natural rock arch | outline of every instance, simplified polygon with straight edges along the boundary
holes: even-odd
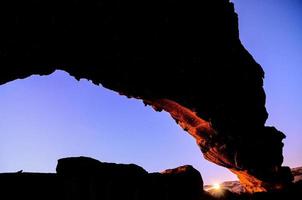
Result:
[[[283,161],[282,152],[284,134],[271,127],[264,127],[268,115],[265,108],[265,95],[263,85],[264,72],[242,45],[239,39],[238,20],[232,3],[227,0],[199,1],[161,0],[150,1],[95,0],[91,1],[77,0],[62,1],[46,0],[0,2],[0,23],[3,31],[0,41],[0,84],[19,78],[24,78],[33,74],[47,75],[58,69],[64,70],[77,79],[84,78],[127,96],[139,99],[159,110],[165,110],[186,130],[195,138],[205,158],[234,172],[249,191],[263,191],[282,187],[291,181],[291,175],[289,169],[281,166]]]

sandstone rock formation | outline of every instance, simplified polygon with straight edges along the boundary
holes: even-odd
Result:
[[[222,189],[227,190],[228,190],[233,193],[240,194],[246,193],[246,192],[245,188],[241,185],[239,181],[226,181],[222,183],[220,183]],[[300,180],[302,183],[302,167],[295,167],[297,168],[292,168],[291,171],[293,175],[294,179],[293,183],[298,183]],[[213,186],[211,185],[205,185],[204,188],[205,191],[208,191],[213,189]]]
[[[298,182],[301,181],[302,183],[302,167],[297,167],[292,169],[292,173],[294,177],[294,182]]]
[[[248,191],[265,191],[284,187],[292,179],[289,168],[281,167],[283,161],[282,152],[284,134],[273,127],[264,127],[268,115],[265,108],[265,95],[263,85],[264,72],[242,45],[239,38],[237,17],[232,3],[227,0],[198,1],[162,0],[147,1],[135,0],[124,1],[120,0],[70,0],[66,1],[50,0],[35,0],[29,1],[13,0],[0,2],[0,23],[1,27],[0,50],[0,84],[20,78],[25,78],[34,74],[47,75],[58,69],[64,70],[77,79],[84,78],[127,96],[142,100],[156,109],[168,111],[176,122],[195,138],[205,158],[210,161],[229,169],[237,175]]]

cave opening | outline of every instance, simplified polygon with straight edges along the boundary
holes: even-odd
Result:
[[[236,179],[234,175],[224,168],[208,162],[203,159],[194,139],[177,125],[167,112],[156,112],[149,106],[144,106],[141,100],[129,99],[114,92],[92,84],[87,80],[82,79],[78,82],[64,71],[57,71],[52,74],[44,77],[35,75],[23,80],[16,80],[0,86],[0,119],[0,144],[0,172],[19,171],[19,170],[35,172],[54,172],[58,158],[73,156],[89,156],[105,162],[126,163],[138,164],[150,172],[159,171],[187,164],[192,165],[199,170],[206,184]]]

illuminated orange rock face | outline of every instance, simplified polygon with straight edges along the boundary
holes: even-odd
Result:
[[[0,84],[19,78],[25,78],[33,74],[47,75],[58,69],[65,70],[77,79],[84,78],[127,96],[141,99],[158,110],[162,109],[170,113],[177,123],[196,139],[197,143],[206,159],[219,165],[228,168],[235,173],[250,192],[271,190],[284,187],[291,182],[292,177],[288,168],[280,167],[283,161],[282,152],[284,134],[272,127],[264,127],[268,115],[265,108],[265,94],[263,88],[264,72],[242,45],[239,38],[238,21],[233,5],[227,0],[196,1],[164,0],[145,1],[137,0],[94,0],[90,1],[80,0],[61,1],[47,0],[26,1],[16,0],[0,2],[0,22],[2,33],[0,40]]]
[[[237,175],[241,183],[245,188],[247,192],[262,192],[272,190],[282,189],[293,180],[289,168],[280,166],[282,162],[282,151],[278,156],[281,158],[275,160],[280,162],[280,165],[271,166],[271,168],[265,168],[264,162],[260,162],[260,169],[257,168],[258,163],[257,158],[259,162],[263,159],[270,159],[269,156],[273,156],[273,152],[270,150],[278,150],[275,145],[281,145],[280,149],[282,145],[283,134],[272,127],[265,127],[266,134],[272,133],[280,136],[279,141],[274,141],[272,137],[271,140],[265,141],[264,138],[255,139],[262,143],[269,144],[270,141],[273,149],[269,145],[255,147],[263,151],[266,146],[267,146],[266,150],[260,154],[256,154],[261,152],[256,149],[251,149],[252,153],[254,153],[254,157],[247,155],[241,159],[238,155],[246,153],[241,151],[236,144],[229,144],[225,141],[219,141],[219,133],[214,129],[210,123],[198,117],[196,113],[168,99],[159,99],[161,100],[148,101],[144,101],[152,106],[157,110],[164,110],[170,113],[171,115],[181,127],[189,133],[195,138],[198,145],[201,149],[205,158],[210,161],[217,164],[228,168]],[[240,162],[244,162],[246,158],[250,163],[249,159],[257,159],[253,160],[255,168],[250,169],[240,165]],[[262,176],[257,175],[259,169]],[[229,149],[229,145],[233,148]],[[269,151],[268,155],[265,151]],[[252,145],[256,145],[253,142]],[[233,140],[236,141],[235,137]]]

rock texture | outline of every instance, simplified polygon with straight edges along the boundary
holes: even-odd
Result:
[[[301,181],[302,183],[302,167],[297,167],[292,169],[292,173],[294,177],[294,182],[298,182]]]
[[[241,182],[249,192],[272,190],[285,187],[292,179],[289,169],[281,166],[283,160],[282,153],[284,134],[273,127],[264,127],[268,115],[265,108],[265,95],[263,85],[264,72],[242,45],[239,39],[237,16],[233,4],[226,0],[197,1],[163,0],[144,1],[138,0],[125,1],[121,0],[70,0],[66,1],[50,0],[12,0],[0,2],[0,23],[1,27],[0,50],[0,84],[20,78],[25,78],[34,74],[47,75],[58,69],[66,71],[77,79],[84,78],[127,96],[142,100],[156,109],[169,112],[176,122],[195,138],[205,158],[210,161],[227,168],[238,175]]]
[[[247,192],[243,186],[241,185],[239,181],[225,181],[227,182],[220,183],[222,189],[227,190],[228,190],[233,193],[240,194],[246,193]],[[297,168],[292,168],[291,171],[293,175],[294,179],[293,183],[299,183],[297,182],[302,181],[302,167],[295,167]],[[205,185],[204,188],[205,191],[208,191],[213,190],[213,186],[211,185]]]

